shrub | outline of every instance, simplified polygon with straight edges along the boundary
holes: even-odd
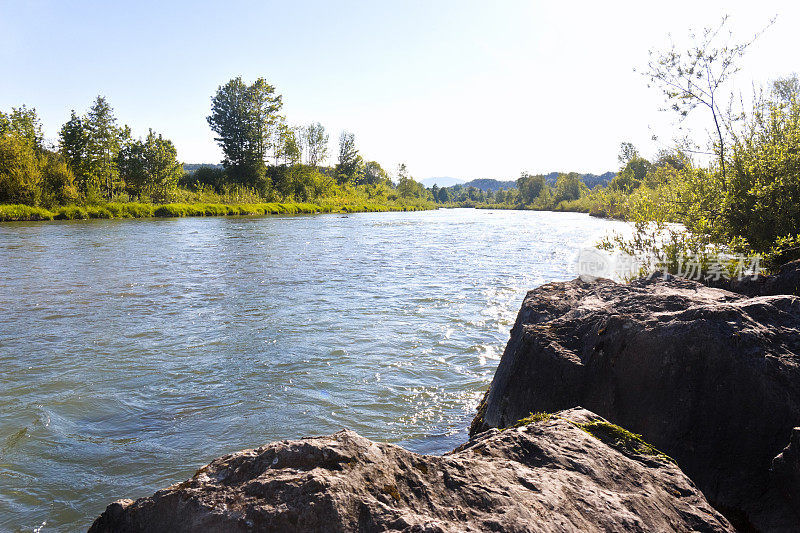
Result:
[[[12,205],[0,205],[0,221],[16,221],[39,220],[52,220],[54,215],[47,209],[18,204]]]
[[[34,148],[24,140],[13,134],[0,134],[0,202],[12,202],[18,204],[34,205],[38,204],[41,197],[41,172],[39,164]]]
[[[54,218],[60,220],[88,219],[89,217],[88,212],[84,208],[77,206],[66,206],[58,209],[55,214]]]
[[[90,206],[85,209],[90,219],[107,219],[114,218],[114,216],[110,210],[103,206]]]
[[[153,212],[153,216],[158,217],[179,217],[186,216],[187,214],[186,204],[165,204],[159,206],[155,208]]]

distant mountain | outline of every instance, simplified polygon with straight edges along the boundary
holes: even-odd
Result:
[[[473,187],[487,192],[490,191],[495,192],[500,189],[509,190],[517,187],[516,180],[503,181],[492,179],[475,179],[462,184],[465,187]],[[607,185],[616,174],[615,172],[607,172],[599,175],[589,173],[581,175],[581,179],[590,189],[600,184]],[[544,175],[547,182],[553,185],[556,183],[558,176],[563,172],[551,172]],[[432,186],[425,184],[429,187]]]
[[[209,167],[222,169],[224,167],[220,164],[208,163],[183,163],[183,168],[184,172],[191,174],[201,167]]]
[[[600,175],[592,174],[590,173],[581,175],[581,179],[590,189],[599,184],[606,185],[613,179],[616,174],[615,172],[607,172]],[[562,172],[551,172],[545,175],[546,181],[551,184],[555,184],[559,175],[564,173]]]
[[[421,182],[424,186],[429,188],[434,185],[438,185],[440,187],[449,187],[458,184],[463,184],[464,180],[452,177],[432,177],[421,180]]]
[[[516,181],[500,181],[493,179],[474,179],[464,184],[464,187],[473,187],[485,191],[496,191],[502,189],[508,190],[516,187]]]
[[[583,182],[591,189],[598,185],[606,185],[615,177],[617,173],[609,171],[604,173],[600,175],[588,174],[583,175],[582,178]]]

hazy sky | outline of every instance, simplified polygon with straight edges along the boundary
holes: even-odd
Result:
[[[666,46],[669,34],[684,40],[689,30],[716,24],[728,12],[735,35],[747,40],[777,14],[777,22],[756,42],[743,62],[736,91],[800,70],[800,2],[713,2],[709,1],[633,2],[446,1],[398,2],[227,2],[167,1],[105,2],[0,0],[0,110],[24,104],[36,107],[43,119],[46,136],[53,139],[73,108],[83,113],[98,93],[107,96],[121,123],[128,123],[139,137],[150,127],[174,141],[183,162],[217,162],[222,158],[205,120],[215,88],[239,74],[249,81],[262,75],[284,96],[284,112],[291,125],[319,121],[331,132],[331,154],[342,128],[353,132],[362,155],[392,170],[403,161],[417,180],[432,176],[513,179],[522,171],[572,170],[597,173],[616,168],[619,142],[631,140],[648,156],[659,147],[649,139],[655,132],[667,145],[673,134],[672,116],[657,111],[663,99],[632,69],[646,66],[648,49]]]

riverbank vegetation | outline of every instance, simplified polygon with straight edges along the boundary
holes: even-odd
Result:
[[[0,205],[0,221],[78,220],[124,218],[230,216],[256,216],[290,214],[346,213],[365,212],[410,211],[425,209],[414,205],[392,205],[373,203],[299,203],[295,202],[279,203],[226,204],[212,203],[186,203],[148,204],[135,202],[111,203],[83,206],[72,205],[49,209],[18,204]]]
[[[159,216],[199,216],[309,212],[344,212],[435,209],[430,192],[410,177],[402,164],[394,179],[375,161],[365,160],[358,151],[353,133],[343,132],[340,138],[337,164],[326,166],[322,163],[329,157],[329,135],[320,123],[291,127],[280,113],[283,99],[262,77],[249,85],[238,77],[218,88],[207,120],[224,155],[222,165],[201,165],[186,172],[171,141],[150,129],[143,138],[135,138],[129,126],[120,125],[108,101],[99,95],[84,115],[72,111],[69,120],[60,128],[57,142],[46,142],[36,110],[23,105],[0,114],[0,220],[25,220]]]
[[[654,53],[645,73],[650,84],[663,90],[668,110],[674,111],[679,121],[702,110],[708,119],[708,139],[704,146],[682,139],[648,159],[630,143],[621,143],[619,172],[608,182],[589,188],[576,173],[561,174],[554,182],[541,175],[522,174],[513,189],[487,192],[455,187],[437,189],[432,196],[442,204],[498,209],[526,209],[585,212],[596,216],[623,219],[635,223],[634,237],[615,236],[601,244],[603,248],[639,258],[643,274],[658,269],[680,274],[690,256],[702,272],[709,272],[720,257],[726,258],[728,271],[740,268],[735,256],[757,257],[768,271],[789,260],[800,258],[800,83],[796,74],[778,78],[767,87],[755,91],[747,106],[742,96],[729,91],[727,83],[737,71],[736,62],[756,39],[741,44],[717,43],[721,37],[728,38],[724,18],[719,27],[703,31],[689,50],[672,49]],[[725,109],[719,102],[731,102]]]

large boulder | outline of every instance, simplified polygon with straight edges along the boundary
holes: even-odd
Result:
[[[759,275],[754,278],[749,276],[727,280],[723,278],[719,280],[707,282],[713,286],[749,296],[782,295],[800,295],[800,259],[782,265],[773,275]]]
[[[785,497],[791,502],[795,509],[800,510],[800,427],[793,429],[789,445],[772,461],[771,473],[779,490],[783,492]]]
[[[580,405],[638,434],[671,456],[717,508],[724,511],[737,527],[768,531],[800,531],[800,511],[786,495],[792,493],[776,481],[798,478],[770,475],[772,460],[788,445],[793,427],[800,425],[800,298],[788,295],[751,297],[667,276],[660,276],[623,285],[602,279],[590,284],[580,280],[547,284],[527,294],[493,380],[470,430],[473,434],[491,427],[505,427],[532,412],[552,412]]]
[[[92,526],[89,532],[234,532],[243,531],[366,532],[389,531],[424,532],[505,531],[684,531],[711,532],[734,531],[725,518],[711,507],[700,492],[670,459],[633,436],[587,411],[578,408],[552,416],[536,417],[508,431],[489,430],[444,456],[421,456],[391,444],[377,443],[345,430],[330,436],[272,443],[260,448],[224,456],[201,468],[193,478],[138,500],[121,500],[111,504]]]

